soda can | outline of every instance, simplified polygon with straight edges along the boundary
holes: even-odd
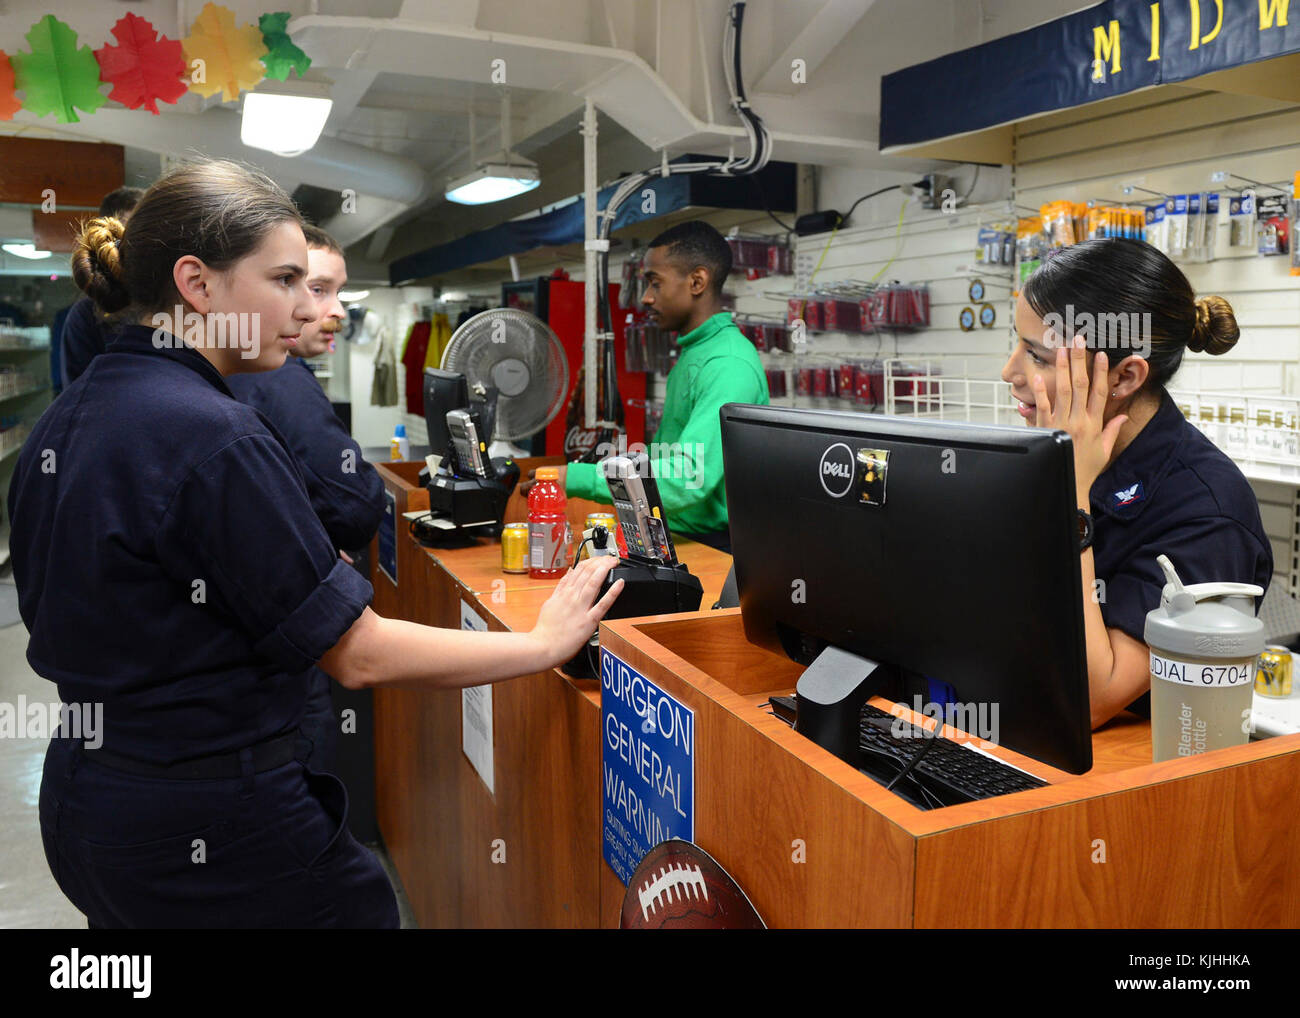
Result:
[[[506,524],[502,532],[502,569],[504,573],[523,574],[529,573],[529,525],[525,523]]]
[[[596,526],[603,526],[608,530],[611,537],[616,540],[619,535],[617,518],[614,514],[601,512],[591,512],[585,516],[584,530],[590,530]],[[580,559],[590,558],[591,546],[584,544],[580,553]]]
[[[1292,659],[1290,651],[1286,647],[1269,645],[1259,654],[1254,686],[1255,692],[1263,696],[1274,697],[1289,697],[1292,693]]]

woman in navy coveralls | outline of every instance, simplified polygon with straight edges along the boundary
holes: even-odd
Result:
[[[1240,333],[1230,305],[1220,297],[1196,298],[1188,280],[1173,262],[1156,248],[1137,240],[1099,239],[1062,249],[1027,280],[1015,310],[1018,341],[1002,372],[1025,419],[1034,425],[1067,430],[1073,442],[1077,505],[1094,519],[1093,546],[1082,554],[1083,601],[1093,728],[1127,708],[1148,714],[1149,659],[1143,631],[1147,613],[1158,606],[1165,579],[1155,557],[1167,554],[1184,583],[1234,581],[1269,586],[1273,564],[1271,546],[1262,525],[1256,496],[1238,466],[1182,415],[1165,388],[1188,350],[1222,355],[1234,346]],[[1032,606],[1026,606],[1022,624],[1033,625]]]
[[[40,819],[47,858],[58,884],[94,927],[394,927],[398,921],[393,893],[377,860],[346,831],[346,794],[339,780],[304,767],[306,744],[297,731],[314,663],[351,689],[393,682],[455,688],[534,673],[569,659],[588,638],[622,584],[593,606],[601,580],[614,559],[596,558],[565,575],[530,633],[459,632],[381,618],[370,611],[371,585],[341,560],[311,507],[297,461],[259,413],[231,397],[225,375],[278,368],[303,325],[317,315],[304,281],[307,253],[298,211],[274,182],[235,163],[203,162],[173,171],[147,191],[125,229],[115,218],[90,220],[73,255],[74,279],[106,311],[126,310],[126,323],[109,349],[43,413],[18,458],[9,497],[14,568],[33,670],[56,683],[64,703],[103,703],[102,746],[62,737],[50,741],[41,788]]]

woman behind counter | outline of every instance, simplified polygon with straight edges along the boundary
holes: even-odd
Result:
[[[56,881],[93,927],[397,926],[395,898],[379,862],[346,829],[346,794],[337,777],[308,770],[298,728],[314,663],[349,688],[401,683],[451,689],[539,672],[569,659],[584,644],[622,586],[592,605],[611,558],[592,559],[563,577],[529,633],[460,632],[381,618],[369,609],[372,587],[339,558],[312,508],[299,469],[287,447],[256,411],[232,398],[224,376],[279,367],[316,308],[305,282],[307,250],[298,210],[273,181],[232,162],[202,162],[169,173],[146,192],[125,229],[116,218],[90,220],[73,255],[74,279],[104,312],[124,311],[126,322],[107,351],[42,414],[19,457],[10,490],[11,548],[31,667],[54,682],[64,703],[103,704],[102,745],[55,737],[46,755],[39,815],[47,858]]]
[[[1157,607],[1165,580],[1155,556],[1167,554],[1184,582],[1239,581],[1268,588],[1274,562],[1254,493],[1238,467],[1182,415],[1165,388],[1188,350],[1218,355],[1233,348],[1240,334],[1230,304],[1219,296],[1196,298],[1186,277],[1166,256],[1145,242],[1101,238],[1061,250],[1027,279],[1016,308],[1017,343],[1002,373],[1029,424],[1067,431],[1073,440],[1077,506],[1094,517],[1094,540],[1081,560],[1092,724],[1096,728],[1130,705],[1143,712],[1150,681],[1143,623],[1148,612]]]

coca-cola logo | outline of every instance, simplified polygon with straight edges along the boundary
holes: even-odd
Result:
[[[594,429],[586,429],[575,425],[569,429],[565,436],[563,450],[566,458],[571,459],[584,455],[594,447],[598,438],[598,431]]]

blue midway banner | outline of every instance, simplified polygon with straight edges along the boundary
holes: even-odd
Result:
[[[1158,84],[1168,84],[1278,56],[1300,52],[1300,1],[1292,12],[1288,0],[1111,0],[1028,30],[885,75],[882,79],[879,145],[882,150],[949,137],[1111,97]]]
[[[695,720],[693,711],[603,648],[600,660],[602,732],[602,817],[604,858],[626,886],[644,855],[655,845],[670,838],[694,841],[694,796]]]

